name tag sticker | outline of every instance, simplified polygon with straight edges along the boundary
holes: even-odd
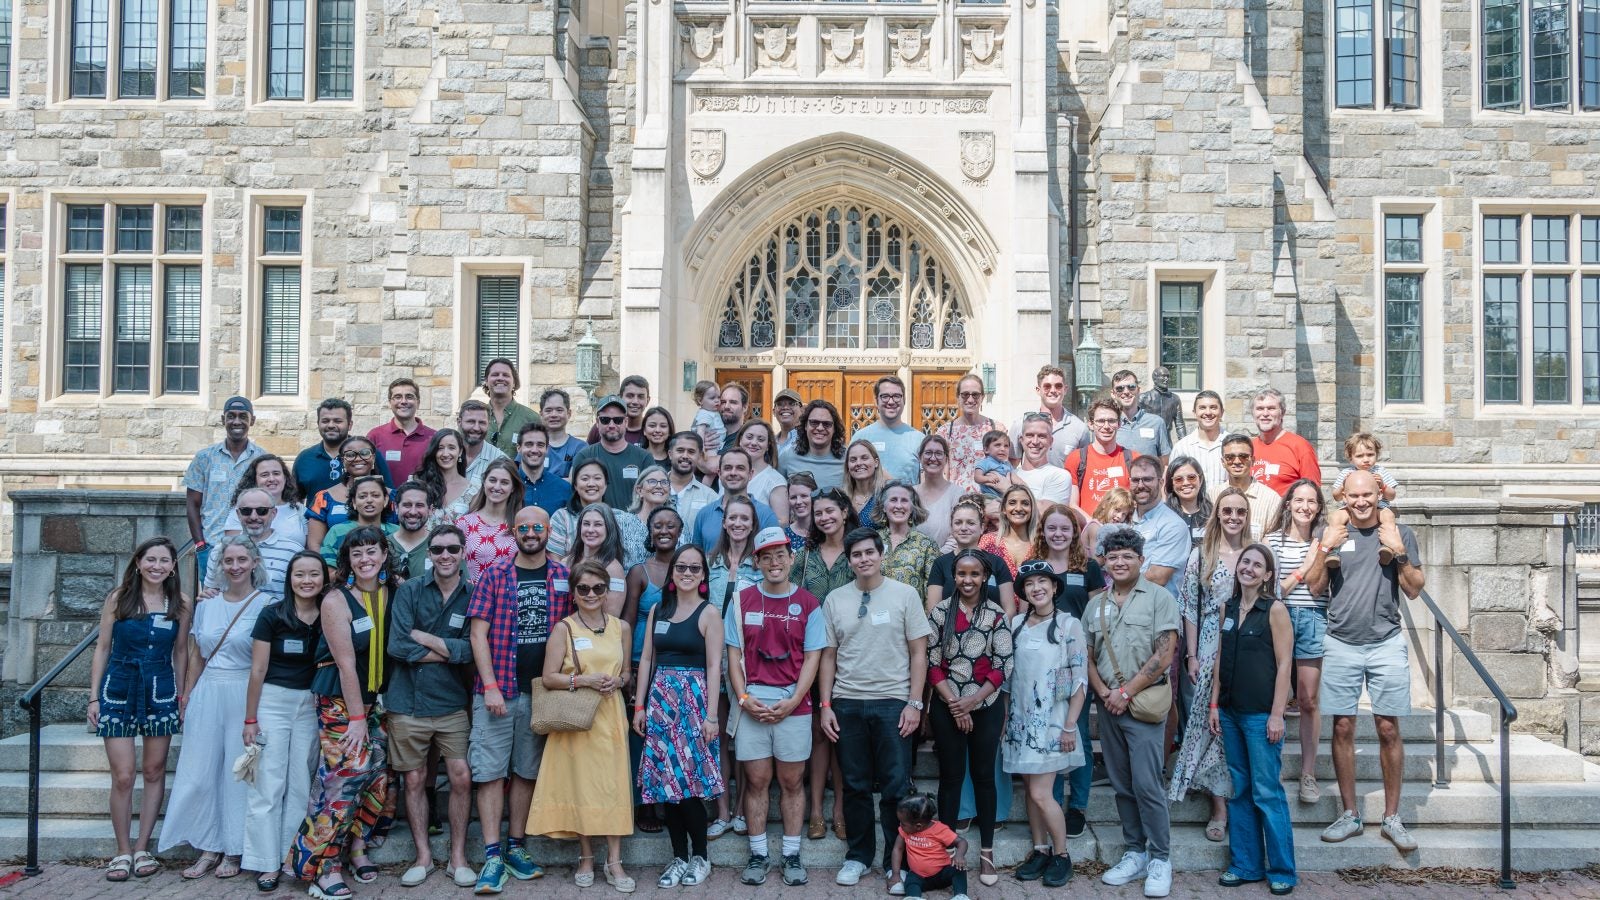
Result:
[[[1191,531],[1192,538],[1197,540],[1203,538],[1204,534],[1204,526],[1195,526],[1190,529]]]
[[[348,507],[344,504],[335,504],[330,511],[331,515],[348,515]]]
[[[153,618],[152,623],[155,628],[166,630],[172,630],[174,626],[174,621],[164,615],[158,615]]]
[[[1155,433],[1155,429],[1147,427],[1138,429],[1142,439],[1154,439]]]
[[[762,627],[764,623],[764,614],[761,612],[746,612],[744,615],[744,625],[752,627]]]
[[[564,579],[554,579],[551,583],[551,590],[558,592],[568,592],[569,588],[568,580]]]
[[[626,583],[625,579],[617,578],[611,578],[609,581],[609,589],[612,591],[624,591],[626,588]]]
[[[1341,546],[1341,552],[1354,552],[1356,548],[1356,542],[1354,538],[1350,538]]]
[[[397,462],[401,460],[402,456],[402,452],[398,450],[389,450],[385,452],[385,460],[388,462]]]
[[[578,637],[573,639],[573,645],[576,650],[580,651],[592,649],[593,643],[591,639],[586,637]]]
[[[667,621],[657,621],[654,630],[656,634],[664,635],[669,632],[671,623]]]
[[[1224,632],[1233,630],[1234,624],[1234,620],[1228,618],[1223,621],[1221,628]]]
[[[1033,638],[1025,643],[1025,649],[1032,650],[1038,650],[1043,648],[1043,641],[1037,638]]]
[[[286,654],[304,654],[304,641],[300,639],[284,639],[282,643],[282,651]]]
[[[372,630],[374,626],[373,620],[368,615],[352,621],[352,628],[353,632],[358,634],[367,632]]]
[[[1264,469],[1265,474],[1269,477],[1277,476],[1279,473],[1281,468],[1280,464],[1270,462],[1265,464]]]
[[[874,625],[887,625],[890,621],[890,613],[886,610],[871,613],[871,623]]]
[[[886,442],[878,441],[872,441],[872,445],[880,454],[886,451]]]
[[[452,614],[449,619],[449,627],[454,628],[460,628],[464,626],[465,618],[463,614]]]
[[[639,467],[632,465],[624,467],[622,471],[624,479],[632,480],[637,479],[639,472]]]
[[[1110,466],[1105,471],[1105,476],[1109,478],[1118,478],[1123,477],[1125,473],[1122,466]]]
[[[1065,578],[1065,582],[1070,586],[1084,586],[1084,575],[1081,573],[1066,573]]]

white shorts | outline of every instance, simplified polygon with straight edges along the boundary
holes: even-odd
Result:
[[[1411,712],[1409,657],[1404,630],[1386,640],[1372,645],[1355,645],[1344,643],[1329,634],[1325,636],[1319,698],[1321,712],[1331,715],[1356,715],[1364,686],[1369,696],[1373,715],[1402,716]]]
[[[735,757],[740,762],[774,758],[781,762],[801,762],[810,759],[812,747],[812,714],[791,715],[780,722],[772,724],[762,722],[749,715],[742,715],[735,737]]]

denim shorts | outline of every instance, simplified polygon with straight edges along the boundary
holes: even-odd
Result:
[[[1294,636],[1293,658],[1298,660],[1321,659],[1324,655],[1324,642],[1326,631],[1326,608],[1322,606],[1289,606],[1288,610],[1293,628]]]
[[[1410,713],[1410,682],[1409,655],[1405,632],[1401,631],[1384,641],[1369,645],[1348,645],[1331,636],[1325,638],[1326,650],[1321,678],[1319,706],[1322,712],[1332,715],[1354,715],[1358,713],[1359,701],[1364,688],[1369,697],[1373,715],[1402,716]]]

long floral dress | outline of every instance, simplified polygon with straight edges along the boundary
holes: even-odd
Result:
[[[991,430],[1006,430],[1001,424],[985,416],[978,426],[966,426],[959,417],[937,430],[937,434],[947,439],[949,443],[948,464],[946,470],[946,478],[963,491],[977,490],[974,478],[977,463],[985,456],[982,437]]]
[[[1201,549],[1195,548],[1190,555],[1179,591],[1180,609],[1183,621],[1197,624],[1198,674],[1180,748],[1173,767],[1168,799],[1181,800],[1190,789],[1199,789],[1224,798],[1232,796],[1232,784],[1224,756],[1222,741],[1209,730],[1209,709],[1215,665],[1220,645],[1221,610],[1231,596],[1234,585],[1234,571],[1219,559],[1208,583],[1203,583],[1201,575]],[[1188,677],[1185,670],[1179,677]]]
[[[1016,636],[1010,685],[1012,698],[1002,744],[1004,771],[1014,774],[1043,774],[1067,771],[1086,764],[1082,742],[1070,752],[1062,751],[1060,743],[1072,697],[1086,686],[1086,642],[1081,622],[1066,611],[1059,611],[1052,619],[1024,628],[1027,612],[1013,617],[1011,627]],[[1049,639],[1052,623],[1055,628],[1055,643]],[[1087,704],[1080,711],[1080,717],[1088,715]]]

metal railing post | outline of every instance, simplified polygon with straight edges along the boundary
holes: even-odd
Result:
[[[39,863],[39,825],[41,746],[41,698],[36,695],[29,704],[30,727],[29,750],[29,776],[28,815],[25,875],[32,878],[43,873]]]
[[[1435,635],[1434,660],[1435,726],[1435,771],[1434,788],[1443,789],[1450,787],[1450,777],[1445,761],[1444,738],[1444,687],[1443,683],[1444,633],[1436,622]]]
[[[1510,783],[1511,750],[1509,745],[1510,735],[1510,722],[1503,709],[1500,716],[1500,740],[1501,744],[1500,763],[1500,818],[1501,857],[1500,888],[1507,890],[1515,889],[1516,885],[1511,873],[1511,806]]]

